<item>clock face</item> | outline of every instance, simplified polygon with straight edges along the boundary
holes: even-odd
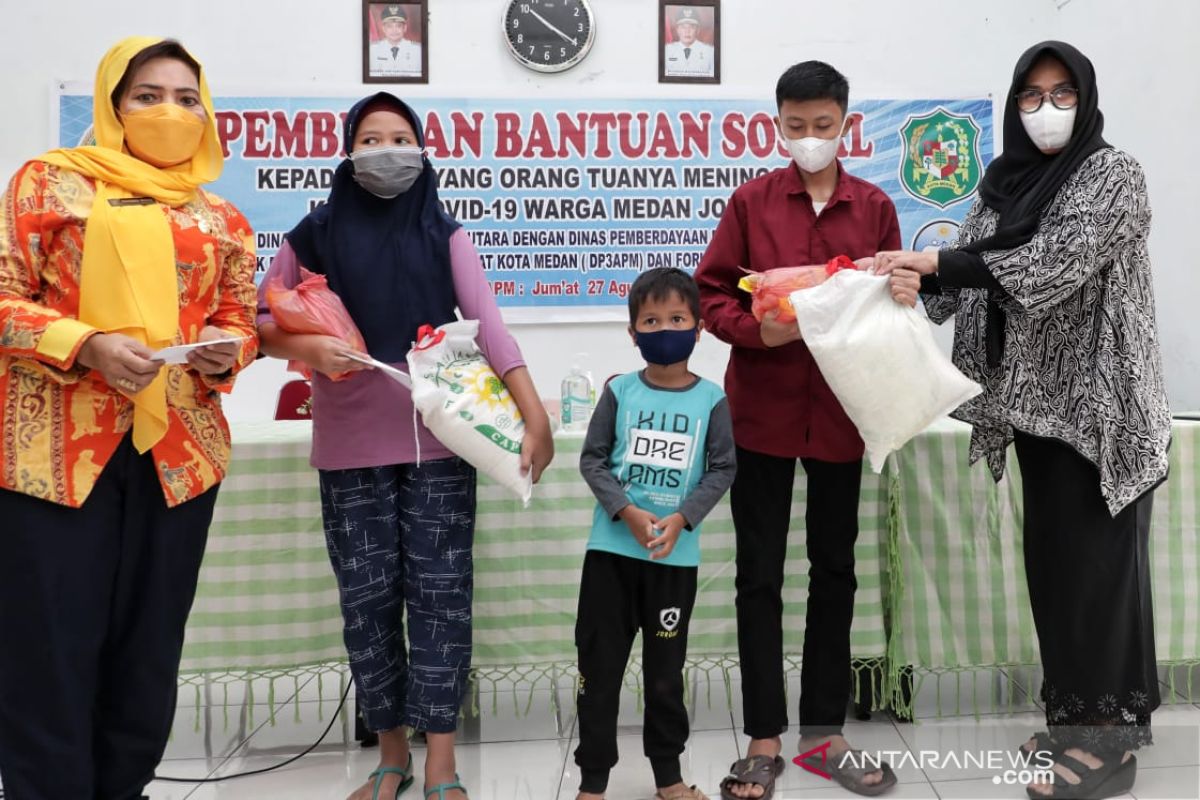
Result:
[[[568,69],[581,61],[588,53],[593,43],[595,31],[594,18],[588,0],[509,0],[504,19],[506,41],[510,51],[518,61],[528,68],[543,72],[558,72]]]

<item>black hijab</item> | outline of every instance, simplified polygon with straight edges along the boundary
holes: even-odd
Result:
[[[1004,153],[989,164],[980,187],[980,196],[984,204],[999,213],[998,226],[992,235],[963,246],[962,251],[975,253],[1014,248],[1029,242],[1037,231],[1043,211],[1078,167],[1097,150],[1111,146],[1102,138],[1103,116],[1099,110],[1095,70],[1090,60],[1070,44],[1057,41],[1045,41],[1028,49],[1018,60],[1004,108]],[[1072,135],[1066,147],[1055,155],[1044,155],[1025,132],[1015,95],[1024,88],[1029,72],[1043,56],[1053,56],[1065,66],[1079,92],[1077,109]],[[1003,354],[1005,314],[990,292],[987,310],[987,355],[989,367],[999,366]]]
[[[436,174],[426,157],[422,173],[409,190],[392,199],[382,199],[360,187],[354,178],[354,164],[348,157],[337,167],[328,202],[311,212],[286,237],[304,267],[327,277],[331,289],[340,297],[364,337],[370,355],[384,362],[403,362],[420,325],[441,325],[454,319],[455,297],[450,266],[449,239],[461,225],[445,213],[438,198]],[[365,111],[385,105],[403,114],[412,123],[420,148],[425,146],[423,127],[413,109],[390,93],[381,92],[358,101],[349,111],[344,123],[344,147],[348,155],[352,151],[355,134]]]

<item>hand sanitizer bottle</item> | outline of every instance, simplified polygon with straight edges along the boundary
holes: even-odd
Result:
[[[563,430],[583,432],[587,430],[593,407],[593,389],[591,376],[581,367],[585,354],[577,354],[568,374],[563,380],[561,386],[561,418]]]

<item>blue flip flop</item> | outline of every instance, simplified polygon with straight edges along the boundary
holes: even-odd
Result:
[[[446,792],[457,790],[462,791],[464,795],[468,794],[466,788],[461,784],[461,780],[456,772],[455,782],[436,785],[425,790],[425,799],[429,800],[433,795],[437,794],[437,800],[446,800]]]
[[[379,800],[379,793],[385,776],[392,774],[401,776],[401,781],[393,797],[398,798],[415,782],[412,775],[413,767],[413,760],[410,752],[406,768],[388,767],[379,767],[367,776],[374,781],[372,800]]]

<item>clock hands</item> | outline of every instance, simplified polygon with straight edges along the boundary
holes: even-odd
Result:
[[[529,13],[538,19],[545,26],[568,42],[575,46],[578,46],[578,41],[562,32],[562,31],[547,20],[535,10],[530,9]]]

